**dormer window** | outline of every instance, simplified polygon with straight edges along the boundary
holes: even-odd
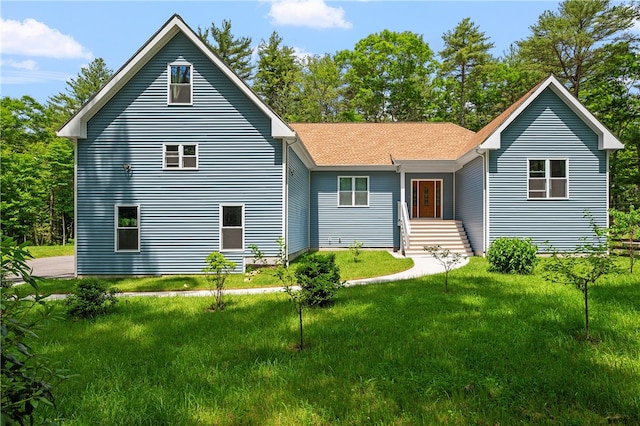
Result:
[[[192,65],[188,63],[171,63],[168,68],[169,75],[168,94],[168,105],[192,105]]]

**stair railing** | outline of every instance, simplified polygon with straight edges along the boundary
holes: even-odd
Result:
[[[409,246],[410,237],[411,233],[411,226],[409,218],[408,208],[407,203],[403,201],[398,201],[398,224],[400,228],[400,249],[402,254],[405,255],[406,250]]]

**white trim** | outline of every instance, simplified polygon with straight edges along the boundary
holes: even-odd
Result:
[[[483,155],[484,181],[483,192],[484,190],[484,211],[483,218],[484,236],[484,240],[483,244],[484,254],[486,255],[489,247],[490,231],[490,183],[489,160],[490,151],[485,151]]]
[[[72,141],[74,145],[74,212],[74,222],[73,227],[74,231],[73,235],[74,239],[74,277],[77,278],[78,276],[78,243],[77,239],[78,223],[78,160],[78,143],[77,139],[73,139]]]
[[[370,206],[370,176],[366,175],[348,175],[344,176],[340,174],[337,178],[337,208],[365,208]],[[342,192],[340,189],[340,179],[345,179],[349,178],[352,180],[351,199],[351,205],[344,205],[340,204],[340,193]],[[355,204],[356,198],[356,192],[363,192],[356,190],[356,184],[354,180],[358,178],[367,178],[367,201],[366,205],[359,204],[357,205]]]
[[[610,213],[609,215],[610,207],[610,193],[609,186],[610,172],[609,167],[610,151],[607,151],[605,160],[606,162],[605,185],[606,189],[605,188],[606,196],[606,228],[610,228]]]
[[[527,186],[526,191],[527,197],[527,201],[536,201],[559,200],[570,200],[570,178],[569,159],[565,157],[561,158],[545,157],[528,157],[526,160],[526,168]],[[530,161],[545,161],[545,197],[530,197],[529,182],[531,178],[530,175]],[[551,161],[565,161],[566,196],[562,197],[551,197],[551,183],[552,177],[550,176],[551,172]]]
[[[186,61],[179,60],[171,63],[167,64],[167,106],[192,106],[193,104],[194,69],[193,64]],[[171,82],[171,67],[184,66],[189,67],[189,102],[172,102],[171,89],[172,84],[178,84]]]
[[[196,143],[163,143],[162,162],[162,166],[163,170],[168,171],[191,171],[199,169],[199,145]],[[171,167],[167,166],[166,157],[166,150],[167,146],[178,146],[178,167]],[[195,153],[196,167],[184,167],[184,146],[195,146]]]
[[[245,203],[219,203],[219,250],[222,254],[222,252],[245,252],[245,230],[246,226],[245,213]],[[224,227],[230,229],[235,229],[242,228],[242,249],[224,249],[222,245],[223,243],[222,228],[223,230],[223,207],[242,207],[242,227]]]
[[[413,216],[413,186],[414,182],[440,182],[440,217],[428,217],[424,219],[435,219],[442,220],[444,212],[444,178],[416,178],[411,180],[410,201],[408,205],[410,208],[410,219],[417,219],[421,218],[419,215],[416,217]],[[417,204],[419,213],[419,205],[420,197],[418,196]],[[434,193],[434,204],[436,194]],[[434,185],[434,192],[436,187]],[[435,211],[435,205],[434,207],[434,213]],[[419,183],[418,188],[419,190]]]
[[[182,32],[212,62],[224,73],[226,77],[244,93],[271,121],[271,133],[272,138],[295,137],[295,132],[272,110],[263,102],[253,90],[222,62],[220,58],[212,52],[189,26],[176,14],[137,51],[121,69],[117,71],[114,75],[97,94],[93,97],[68,121],[58,130],[57,135],[61,137],[87,139],[87,123],[115,94],[125,86],[134,75],[139,71],[178,33]]]
[[[283,236],[287,251],[286,255],[288,259],[289,246],[288,217],[288,212],[289,204],[288,206],[289,184],[289,168],[291,167],[289,163],[289,146],[286,140],[283,139],[282,144],[284,150],[283,157],[284,159],[282,167],[282,177],[283,181],[282,196],[282,230],[281,235]]]
[[[549,88],[589,127],[595,132],[598,137],[598,149],[602,150],[611,149],[623,149],[624,145],[591,113],[552,75],[540,84],[538,88],[501,123],[485,140],[480,146],[481,149],[500,149],[501,145],[501,133],[545,90]]]
[[[114,253],[139,253],[141,250],[141,211],[139,203],[115,203],[114,206]],[[138,249],[134,250],[130,250],[118,249],[118,232],[119,228],[118,221],[119,217],[118,210],[121,207],[136,207],[136,226],[138,239],[137,244]]]

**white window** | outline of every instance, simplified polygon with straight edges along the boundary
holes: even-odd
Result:
[[[528,199],[564,199],[568,198],[568,160],[564,159],[528,159]]]
[[[198,169],[198,146],[193,144],[165,144],[163,148],[164,168],[167,169]]]
[[[138,252],[140,249],[140,234],[139,217],[140,209],[139,205],[115,205],[115,252]]]
[[[220,205],[220,251],[244,251],[244,205]]]
[[[168,104],[192,105],[192,68],[191,64],[185,63],[174,63],[168,65],[168,73],[169,77],[168,86]]]
[[[369,203],[369,178],[365,176],[355,176],[351,177],[338,177],[338,206],[351,206],[366,207]]]

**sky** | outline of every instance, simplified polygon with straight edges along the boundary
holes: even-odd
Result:
[[[495,45],[491,53],[500,57],[513,42],[530,36],[530,28],[545,10],[557,11],[559,2],[543,0],[527,1],[394,1],[390,0],[368,1],[292,0],[212,1],[57,1],[1,0],[0,8],[0,95],[18,98],[27,94],[43,104],[52,96],[67,90],[67,82],[78,76],[82,68],[96,58],[102,58],[111,70],[116,71],[176,12],[193,30],[209,28],[213,22],[219,28],[224,20],[231,21],[231,33],[236,37],[251,37],[254,49],[275,30],[282,38],[284,45],[293,47],[298,55],[333,53],[346,49],[353,49],[359,40],[385,29],[398,32],[409,31],[420,34],[435,53],[443,48],[442,35],[451,30],[464,18],[470,18]],[[640,24],[634,29],[640,32]]]

